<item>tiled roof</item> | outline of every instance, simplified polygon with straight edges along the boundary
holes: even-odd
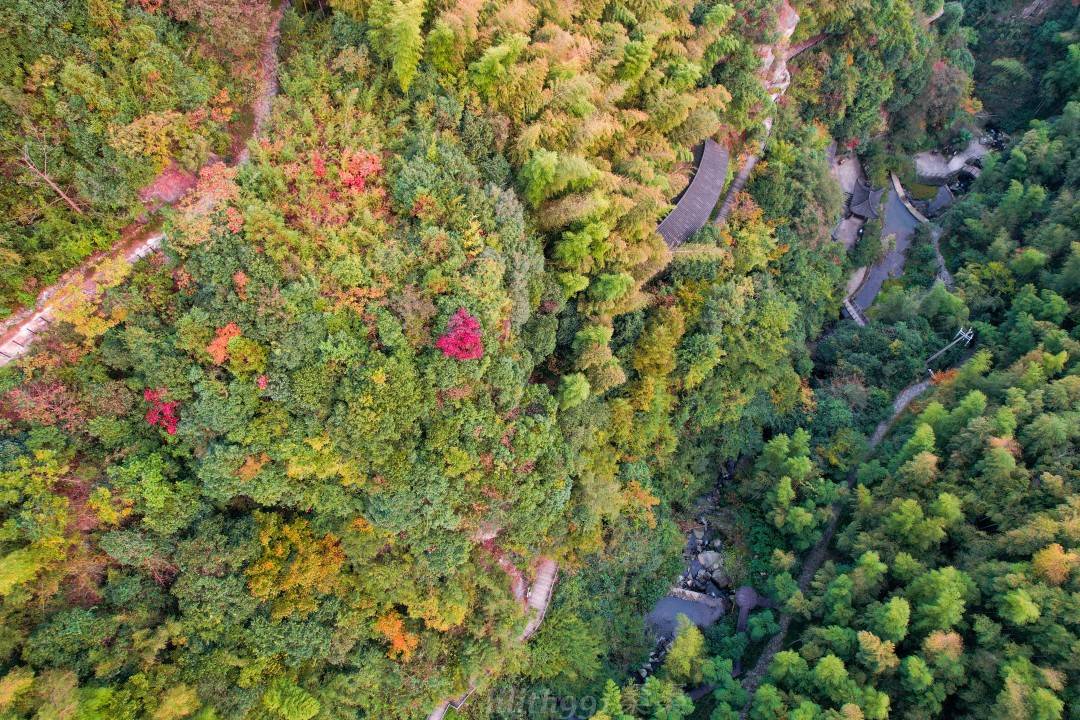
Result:
[[[687,241],[690,237],[707,223],[718,200],[726,177],[729,155],[725,148],[711,139],[707,139],[704,144],[701,158],[692,180],[678,201],[676,206],[660,224],[657,229],[669,247],[674,248]]]
[[[879,215],[878,210],[884,190],[883,188],[874,189],[860,178],[853,189],[852,195],[849,205],[851,213],[867,219],[876,219]]]

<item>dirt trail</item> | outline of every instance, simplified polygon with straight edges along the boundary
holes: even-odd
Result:
[[[749,699],[739,716],[744,720],[747,716],[754,693],[764,679],[773,658],[782,648],[793,618],[784,612],[781,616],[778,631],[766,644],[753,668],[749,671],[743,681],[743,687],[747,691]],[[830,519],[822,536],[805,558],[797,582],[800,591],[806,593],[813,578],[826,559],[843,511],[842,500],[832,505]],[[875,448],[884,438],[895,421],[913,401],[930,387],[931,383],[925,380],[910,385],[899,392],[894,399],[891,416],[878,424],[868,443],[870,449]],[[849,490],[855,486],[855,473],[851,472],[848,479]]]
[[[257,138],[261,135],[272,109],[273,101],[279,90],[278,71],[278,49],[280,41],[280,23],[289,4],[286,0],[279,4],[273,15],[271,24],[262,46],[259,67],[260,71],[255,99],[252,105],[253,122],[251,132],[251,137]],[[246,141],[237,155],[236,164],[242,164],[248,161],[251,154]]]
[[[791,82],[791,75],[787,62],[791,39],[799,22],[799,15],[787,0],[782,0],[778,12],[778,25],[779,37],[774,44],[759,46],[757,52],[762,61],[760,77],[762,83],[774,102],[784,95]],[[718,226],[724,225],[735,204],[738,194],[743,190],[764,150],[773,126],[773,119],[772,115],[764,120],[765,134],[757,150],[744,159],[740,170],[732,182],[729,189],[713,222]]]
[[[11,316],[0,325],[0,368],[24,355],[38,336],[63,312],[64,307],[80,297],[88,299],[97,296],[119,263],[131,264],[159,250],[164,236],[152,222],[132,225],[122,231],[119,243],[107,251],[94,254],[41,292],[33,306]],[[283,1],[273,12],[270,27],[262,45],[256,95],[252,105],[253,124],[250,137],[257,137],[265,125],[278,89],[277,72],[277,52],[280,35],[280,23],[289,3]],[[186,195],[182,193],[165,193],[155,189],[161,183],[159,178],[142,193],[143,197],[158,206],[174,204]],[[245,141],[244,146],[236,156],[235,164],[245,163],[250,156]],[[162,179],[176,173],[175,168],[169,167],[162,175]]]

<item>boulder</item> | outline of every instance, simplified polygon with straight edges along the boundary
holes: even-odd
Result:
[[[698,562],[704,567],[711,570],[721,566],[722,560],[722,554],[714,550],[710,550],[700,553],[697,557]]]
[[[727,574],[722,568],[716,568],[711,573],[712,582],[716,584],[720,588],[729,588],[732,584],[731,578]]]

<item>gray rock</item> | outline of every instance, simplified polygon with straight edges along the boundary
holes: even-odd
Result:
[[[735,602],[741,608],[753,609],[759,605],[759,597],[756,591],[750,586],[743,585],[735,592]]]
[[[702,566],[711,570],[720,566],[722,562],[722,555],[718,552],[711,550],[700,553],[697,557]]]
[[[711,576],[712,582],[716,584],[720,588],[726,588],[730,587],[732,583],[731,579],[721,567],[712,571]]]

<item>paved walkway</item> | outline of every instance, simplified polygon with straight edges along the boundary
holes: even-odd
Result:
[[[25,310],[5,322],[0,333],[0,367],[25,354],[34,340],[52,321],[63,317],[66,308],[81,301],[95,297],[115,279],[118,262],[130,265],[160,249],[164,237],[162,233],[135,227],[126,231],[132,238],[122,241],[108,252],[94,255],[78,267],[68,272],[57,282],[39,295],[34,308]],[[253,118],[252,137],[257,137],[265,125],[278,89],[277,74],[277,52],[280,35],[280,23],[288,5],[287,1],[281,3],[276,9],[261,50],[260,75],[257,91],[252,106]],[[249,154],[245,143],[235,162],[246,162]],[[171,197],[171,201],[170,205],[181,198]]]
[[[852,152],[837,155],[835,141],[830,146],[828,154],[829,158],[829,170],[840,186],[843,193],[852,194],[860,180],[866,182],[867,178],[857,155]]]
[[[836,152],[836,146],[835,141],[829,144],[827,153],[830,173],[838,183],[843,193],[849,197],[854,193],[856,187],[860,180],[866,181],[866,177],[858,157],[850,152],[838,156]],[[845,249],[849,251],[853,248],[859,237],[859,231],[865,224],[865,218],[852,214],[848,214],[837,223],[832,233],[832,238],[844,245]]]
[[[535,577],[531,585],[525,591],[521,573],[505,556],[502,552],[494,548],[490,538],[480,544],[491,551],[501,568],[510,576],[512,595],[523,604],[530,617],[518,641],[527,641],[541,626],[552,597],[557,578],[558,564],[550,558],[541,557],[535,566]],[[442,701],[427,715],[427,720],[443,720],[449,709],[460,710],[475,691],[477,686],[471,683],[463,694]]]
[[[117,261],[130,265],[155,252],[161,247],[163,236],[160,232],[153,232],[138,236],[103,255],[96,256],[92,266],[79,268],[66,274],[60,282],[41,295],[35,309],[26,312],[0,336],[0,368],[25,354],[36,339],[55,320],[64,319],[65,311],[85,298],[92,298],[104,289],[116,283]]]
[[[972,140],[964,150],[949,158],[937,151],[929,151],[916,154],[914,158],[916,174],[919,181],[931,185],[939,185],[946,184],[955,179],[960,173],[965,171],[975,176],[981,171],[972,163],[982,158],[990,152],[990,148],[978,140]]]
[[[791,60],[802,53],[815,47],[823,42],[829,35],[823,32],[792,45],[789,49],[786,56],[786,60]]]

